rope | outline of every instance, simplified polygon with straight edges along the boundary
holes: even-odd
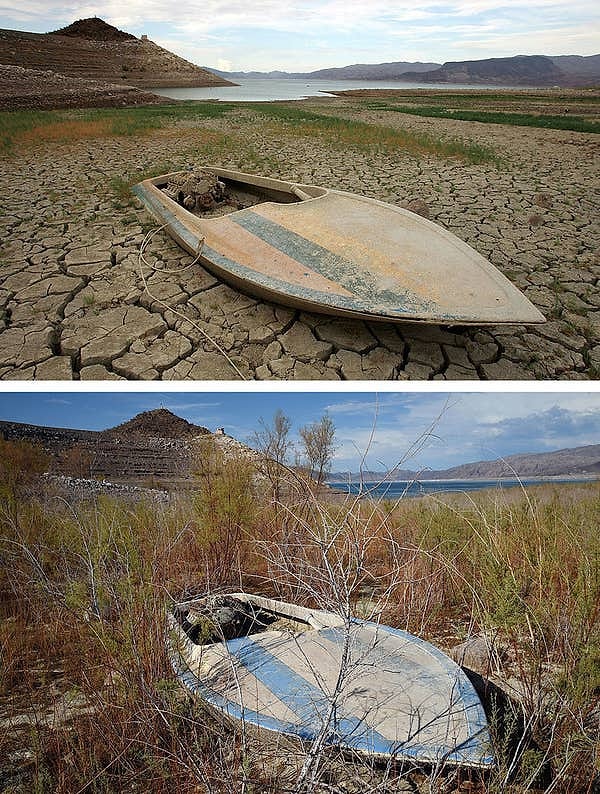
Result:
[[[138,254],[138,263],[140,274],[145,290],[151,299],[172,312],[178,317],[189,323],[193,327],[222,355],[242,380],[248,380],[236,365],[226,351],[208,334],[195,322],[182,313],[159,298],[152,294],[148,286],[144,272],[143,265],[155,272],[167,274],[175,274],[183,272],[197,263],[200,259],[204,242],[204,237],[200,243],[197,255],[193,261],[187,265],[179,269],[174,270],[162,269],[148,262],[144,256],[146,249],[156,234],[164,229],[167,224],[163,225],[149,231],[145,236],[140,246]]]

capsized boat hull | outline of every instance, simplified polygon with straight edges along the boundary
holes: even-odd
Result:
[[[243,603],[267,624],[273,615],[279,621],[260,631],[204,644],[193,642],[183,614],[194,614],[194,602],[178,606],[179,621],[171,616],[169,631],[171,658],[179,680],[192,693],[230,717],[264,729],[312,742],[326,722],[325,744],[384,759],[411,759],[420,763],[457,765],[484,768],[494,765],[486,716],[475,690],[461,668],[432,645],[408,633],[366,621],[355,620],[348,631],[337,615],[243,593],[236,593],[226,597]],[[340,683],[339,673],[343,658],[350,660]]]
[[[404,209],[355,194],[308,185],[303,185],[212,167],[202,167],[228,184],[265,192],[265,201],[220,217],[198,217],[162,191],[171,174],[143,181],[132,190],[175,240],[216,275],[242,291],[295,308],[339,316],[348,316],[371,320],[420,322],[440,324],[469,324],[538,323],[546,319],[517,288],[480,254],[444,228]]]

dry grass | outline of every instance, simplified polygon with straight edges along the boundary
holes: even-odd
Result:
[[[424,133],[414,133],[408,130],[330,115],[317,113],[282,105],[270,105],[263,108],[260,113],[273,120],[267,127],[273,135],[296,138],[307,138],[317,141],[322,141],[335,148],[347,149],[352,148],[367,149],[371,151],[399,152],[413,156],[431,155],[443,158],[457,158],[473,164],[489,162],[499,163],[499,158],[490,148],[446,137],[437,137]]]
[[[512,683],[514,707],[510,731],[491,714],[497,733],[498,769],[484,779],[469,773],[473,792],[567,792],[590,793],[599,774],[598,719],[600,684],[600,542],[596,529],[600,519],[598,487],[555,490],[538,497],[525,492],[502,502],[485,495],[464,503],[427,499],[396,504],[312,499],[306,483],[296,478],[284,485],[285,498],[278,504],[248,488],[250,472],[246,461],[213,462],[206,457],[199,473],[200,492],[165,505],[120,503],[105,499],[72,507],[52,493],[42,500],[0,489],[3,565],[0,582],[1,714],[0,749],[4,758],[0,780],[10,794],[94,792],[282,792],[294,784],[303,754],[245,737],[235,726],[222,724],[185,696],[174,679],[164,648],[164,615],[172,600],[216,589],[243,588],[331,608],[364,611],[377,601],[386,622],[417,633],[447,649],[461,639],[483,632],[493,637],[498,661],[493,681]],[[362,790],[374,792],[391,770],[374,771],[323,755],[318,760],[319,783],[312,790],[323,791],[328,774],[342,793],[374,773]],[[403,770],[423,791],[458,790],[465,777],[450,771],[433,780],[426,770]],[[22,722],[10,727],[7,716]]]
[[[69,142],[82,139],[104,137],[110,135],[112,125],[108,119],[85,120],[67,120],[55,121],[50,123],[36,126],[24,131],[20,137],[20,143],[25,145],[33,143],[40,144],[47,142]]]

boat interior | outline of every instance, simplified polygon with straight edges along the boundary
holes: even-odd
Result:
[[[199,170],[169,175],[153,182],[156,187],[193,215],[203,218],[217,217],[268,202],[282,204],[295,204],[325,195],[328,190],[315,186],[299,186],[283,181],[248,175],[244,175],[222,169],[205,168]],[[186,176],[192,183],[195,179],[198,183],[211,176],[221,184],[217,190],[208,190],[203,194],[198,194],[187,189]]]
[[[174,609],[174,615],[180,627],[194,645],[207,645],[271,631],[299,634],[317,628],[306,621],[259,605],[250,601],[242,600],[231,595],[222,595],[180,604]]]

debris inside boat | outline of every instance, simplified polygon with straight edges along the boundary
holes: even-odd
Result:
[[[182,172],[171,175],[162,190],[165,195],[196,216],[205,218],[221,216],[259,204],[265,199],[264,195],[257,193],[251,193],[234,187],[232,183],[227,183],[208,171],[199,170]]]
[[[406,209],[362,196],[315,185],[306,185],[209,166],[144,180],[132,190],[176,242],[215,274],[241,291],[295,308],[333,315],[385,321],[472,325],[545,322],[545,318],[505,276],[474,249],[442,227]]]
[[[178,603],[169,616],[168,638],[171,660],[180,683],[191,693],[229,717],[264,730],[310,742],[323,738],[323,744],[384,760],[410,760],[425,764],[446,764],[485,769],[494,765],[487,719],[478,696],[462,669],[436,647],[404,631],[356,618],[347,623],[337,614],[247,593],[229,593]]]

